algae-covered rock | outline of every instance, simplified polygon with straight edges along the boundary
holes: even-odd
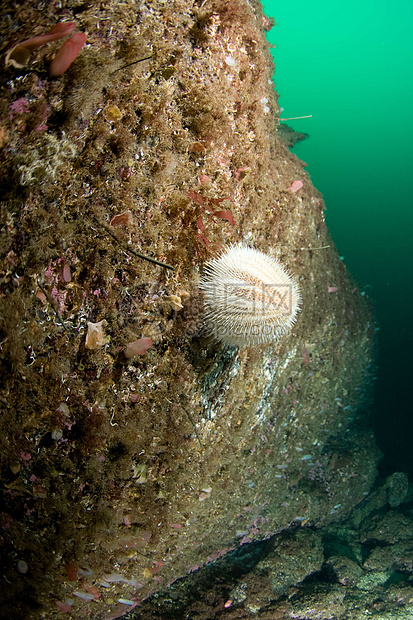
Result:
[[[297,531],[294,537],[278,541],[273,550],[259,565],[251,575],[257,577],[265,578],[268,574],[272,592],[271,600],[280,598],[287,593],[289,588],[296,585],[313,574],[320,571],[324,560],[321,538],[319,534],[310,530]]]
[[[3,549],[3,611],[23,617],[53,617],[69,607],[72,618],[114,618],[173,581],[226,554],[294,526],[318,526],[338,520],[366,495],[375,477],[378,452],[365,419],[373,370],[374,326],[370,306],[341,261],[325,226],[323,201],[302,165],[277,135],[279,114],[261,4],[244,0],[198,2],[157,0],[56,5],[50,1],[39,14],[36,2],[6,3],[1,38],[13,45],[47,31],[60,20],[76,20],[78,30],[87,33],[87,43],[64,75],[51,80],[47,70],[55,48],[39,47],[23,69],[4,68],[1,77],[1,224],[0,245],[1,387],[0,452],[3,499],[0,520]],[[269,345],[240,348],[225,346],[203,335],[202,298],[198,285],[204,264],[225,247],[242,241],[280,261],[300,285],[302,307],[293,330]],[[124,353],[137,341],[149,344],[131,357]],[[101,329],[91,345],[90,325]]]
[[[293,148],[297,142],[307,139],[310,136],[306,133],[296,131],[292,128],[284,123],[285,124],[280,124],[277,131],[280,137],[282,138],[289,148]]]
[[[390,478],[388,487],[387,492],[387,500],[389,504],[392,508],[398,507],[406,498],[408,494],[409,488],[409,483],[407,475],[403,472],[395,472]]]

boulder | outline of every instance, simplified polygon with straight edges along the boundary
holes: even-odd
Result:
[[[9,66],[2,71],[0,247],[1,384],[0,455],[3,496],[0,518],[2,547],[2,611],[10,617],[50,617],[69,609],[73,619],[117,617],[175,580],[247,544],[266,540],[292,526],[318,526],[338,520],[364,498],[375,477],[379,454],[366,419],[374,370],[374,322],[369,301],[347,271],[326,228],[323,201],[302,164],[278,136],[279,109],[272,79],[273,69],[260,2],[243,0],[192,2],[188,0],[68,3],[64,11],[50,1],[39,15],[37,2],[7,3],[8,19],[1,22],[1,37],[16,44],[48,31],[59,20],[75,19],[78,31],[87,33],[87,42],[64,74],[50,79],[48,69],[53,52],[46,45],[34,51],[23,68]],[[301,308],[293,329],[270,344],[237,348],[204,336],[203,299],[198,285],[205,264],[224,248],[241,241],[280,261],[301,287]]]

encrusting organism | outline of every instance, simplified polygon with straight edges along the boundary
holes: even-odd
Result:
[[[99,348],[103,346],[108,342],[104,334],[103,327],[105,321],[103,320],[97,323],[88,322],[87,324],[88,328],[86,336],[85,345],[86,349],[94,350]]]
[[[300,307],[301,297],[299,287],[294,277],[290,276],[282,264],[274,258],[244,244],[240,243],[229,247],[219,256],[209,261],[206,265],[200,283],[200,287],[204,294],[205,316],[205,326],[208,334],[225,343],[235,346],[251,346],[274,341],[290,330],[294,323]]]

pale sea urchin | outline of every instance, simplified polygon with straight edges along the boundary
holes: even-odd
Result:
[[[204,294],[206,332],[217,339],[233,346],[251,346],[275,341],[292,327],[300,307],[301,298],[298,284],[279,261],[266,254],[240,243],[229,247],[219,256],[210,260],[205,266],[203,275],[200,282],[200,287]]]

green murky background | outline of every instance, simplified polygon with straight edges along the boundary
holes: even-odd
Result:
[[[412,395],[413,309],[413,148],[413,44],[411,34],[413,7],[411,0],[352,0],[332,2],[328,0],[290,0],[286,3],[264,0],[265,15],[274,17],[277,24],[268,34],[269,41],[277,46],[273,51],[276,66],[275,83],[284,117],[312,115],[309,119],[288,121],[295,130],[310,133],[310,139],[295,145],[294,152],[305,161],[314,184],[325,195],[327,224],[344,262],[374,302],[378,324],[379,354],[375,401],[373,409],[377,441],[384,452],[383,473],[396,469],[413,471],[413,399]]]

